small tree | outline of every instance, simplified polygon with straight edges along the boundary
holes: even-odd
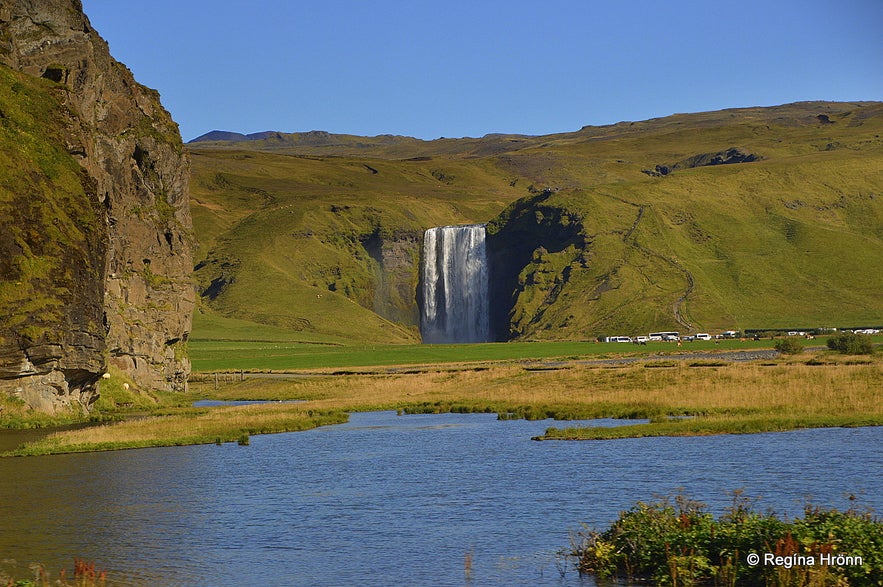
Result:
[[[843,354],[856,355],[869,355],[875,352],[874,346],[870,337],[866,335],[847,332],[830,337],[827,341],[827,345],[829,349],[837,351]]]
[[[774,347],[777,351],[783,354],[792,355],[801,353],[803,350],[803,345],[797,338],[786,338],[777,340]]]

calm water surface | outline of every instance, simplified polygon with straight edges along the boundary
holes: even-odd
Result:
[[[726,491],[743,487],[748,495],[762,497],[758,507],[797,516],[808,498],[816,504],[846,509],[850,492],[863,504],[883,513],[883,427],[794,431],[789,433],[691,438],[633,439],[593,442],[532,442],[553,422],[497,421],[495,415],[397,415],[393,412],[353,414],[348,424],[299,433],[252,437],[250,447],[232,444],[0,460],[0,560],[7,573],[16,560],[19,573],[26,577],[28,562],[43,562],[53,573],[77,556],[97,561],[116,585],[244,586],[437,585],[494,586],[591,586],[555,556],[582,523],[602,528],[637,500],[675,492],[681,487],[719,513],[730,503]],[[467,579],[463,565],[468,552],[473,557],[471,578]]]

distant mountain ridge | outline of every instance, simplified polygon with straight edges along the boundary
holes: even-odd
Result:
[[[248,142],[258,143],[260,148],[276,148],[294,146],[309,146],[352,145],[361,143],[367,145],[379,145],[402,142],[421,142],[420,139],[409,137],[385,134],[372,137],[364,137],[356,135],[338,134],[316,130],[304,132],[285,133],[278,131],[267,131],[245,134],[237,132],[220,130],[213,130],[190,141],[186,144],[195,145],[209,143],[218,146]]]
[[[242,141],[249,140],[249,136],[241,133],[228,131],[217,130],[213,130],[187,142],[190,143],[218,141],[238,142]]]
[[[843,108],[856,108],[856,119],[852,124],[859,124],[861,116],[876,116],[880,102],[849,102],[805,101],[775,106],[744,107],[696,113],[681,113],[640,121],[623,121],[605,125],[586,125],[574,131],[541,135],[529,135],[513,133],[491,133],[478,137],[423,139],[403,135],[385,134],[370,136],[336,133],[319,130],[299,132],[265,131],[247,134],[223,130],[213,130],[191,140],[186,144],[193,149],[241,149],[314,156],[364,156],[397,159],[433,156],[490,156],[533,148],[553,148],[566,143],[593,140],[616,140],[656,133],[673,133],[688,128],[698,131],[723,127],[731,123],[765,125],[784,125],[788,127],[803,127],[832,125]],[[734,147],[734,145],[722,145],[720,150]]]
[[[285,133],[277,131],[267,131],[245,134],[237,132],[220,130],[213,130],[189,141],[188,144],[204,142],[228,142],[233,143],[247,141],[262,140],[270,138],[274,138],[281,139]],[[319,131],[313,131],[318,134],[329,134]],[[301,134],[311,134],[309,133],[298,133]]]
[[[403,135],[384,134],[373,136],[368,136],[333,133],[326,131],[316,130],[290,133],[271,130],[245,134],[239,132],[222,130],[212,130],[187,142],[187,144],[206,143],[234,143],[248,141],[260,141],[270,139],[283,142],[298,143],[327,144],[332,143],[342,143],[354,138],[375,140],[381,142],[414,141],[425,142],[425,140]],[[510,136],[528,136],[526,135],[509,135],[502,133],[491,133],[481,138],[494,138]]]

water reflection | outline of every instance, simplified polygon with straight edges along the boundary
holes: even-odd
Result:
[[[883,464],[880,453],[883,428],[809,430],[763,435],[618,440],[595,442],[531,442],[553,422],[497,421],[494,415],[432,415],[396,416],[394,412],[354,414],[348,424],[299,433],[252,437],[248,448],[230,444],[21,459],[0,459],[0,558],[45,562],[50,570],[68,565],[74,555],[95,560],[123,585],[464,585],[466,553],[472,556],[471,585],[587,585],[571,570],[561,577],[556,550],[569,544],[568,532],[583,522],[599,527],[608,525],[621,509],[682,487],[720,513],[728,504],[727,491],[743,487],[748,495],[764,497],[759,505],[790,515],[799,514],[807,497],[819,504],[847,508],[847,495],[854,492],[862,502],[883,512]]]

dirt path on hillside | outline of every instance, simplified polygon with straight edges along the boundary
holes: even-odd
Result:
[[[647,255],[658,258],[674,267],[677,271],[683,274],[687,285],[686,289],[673,303],[671,307],[672,313],[677,323],[689,330],[694,326],[687,318],[682,310],[687,299],[695,288],[695,279],[693,275],[687,268],[683,267],[677,259],[662,254],[638,243],[633,234],[644,217],[646,205],[628,201],[614,196],[609,196],[623,203],[638,207],[637,217],[623,237],[623,242],[638,249]]]

